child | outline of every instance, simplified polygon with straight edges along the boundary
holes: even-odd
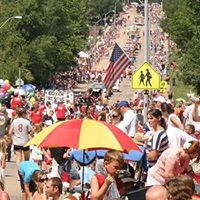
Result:
[[[191,136],[195,138],[196,138],[195,131],[195,126],[191,124],[187,124],[185,127],[185,132]]]
[[[2,137],[0,140],[0,180],[3,184],[4,182],[5,177],[5,173],[4,170],[5,172],[6,162],[6,144],[4,139]]]
[[[91,184],[91,199],[94,200],[106,200],[110,199],[119,198],[120,196],[120,191],[123,187],[123,183],[117,177],[119,170],[122,168],[124,161],[122,154],[119,151],[111,150],[107,152],[105,156],[103,165],[104,165],[102,172],[97,173],[92,177]]]

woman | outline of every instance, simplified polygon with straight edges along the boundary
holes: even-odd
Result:
[[[198,156],[199,145],[199,141],[190,141],[192,142],[188,143],[188,147],[176,149],[172,148],[165,150],[160,157],[157,162],[148,172],[147,181],[146,185],[148,186],[155,185],[163,185],[171,178],[176,177],[182,174],[186,174],[191,175],[192,171],[190,166],[189,168],[189,163],[190,161]]]
[[[114,125],[127,134],[127,132],[126,128],[123,124],[122,121],[123,117],[121,113],[120,114],[119,110],[115,109],[112,111],[111,110],[110,116],[110,120],[111,124],[112,124]]]
[[[46,198],[44,189],[45,185],[45,184],[48,179],[46,175],[43,171],[37,170],[36,170],[32,176],[32,178],[34,182],[36,185],[36,190],[33,195],[33,200],[45,200]]]
[[[13,121],[11,124],[9,131],[9,135],[13,135],[13,141],[14,149],[16,156],[16,163],[18,166],[22,159],[24,155],[24,160],[29,160],[29,147],[24,147],[24,145],[28,142],[29,138],[29,133],[30,133],[32,129],[31,124],[29,120],[25,119],[25,110],[22,108],[17,108],[16,113],[17,111],[17,116]]]
[[[180,130],[184,130],[184,128],[182,124],[180,119],[179,118],[175,113],[174,115],[174,110],[171,105],[166,103],[162,103],[161,105],[161,109],[164,117],[166,118],[167,122],[167,124],[168,128],[172,127],[182,129]]]
[[[198,98],[197,98],[195,103],[194,105],[194,109],[192,115],[192,120],[193,124],[195,127],[196,134],[199,134],[200,132],[200,99]]]
[[[167,135],[165,131],[166,125],[165,120],[162,116],[162,114],[160,110],[156,109],[151,109],[147,114],[148,122],[151,128],[151,131],[147,132],[144,137],[147,138],[147,143],[146,147],[147,151],[147,156],[149,163],[149,167],[152,167],[157,161],[162,152],[168,148],[168,139]]]

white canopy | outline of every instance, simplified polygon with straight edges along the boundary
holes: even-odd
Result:
[[[84,58],[89,58],[89,55],[86,53],[82,51],[78,53],[79,57]]]

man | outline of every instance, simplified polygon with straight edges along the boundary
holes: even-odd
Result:
[[[54,200],[63,200],[68,198],[62,195],[62,185],[63,187],[61,179],[57,177],[53,177],[49,179],[48,180],[46,184],[46,194],[48,198],[52,198]]]
[[[146,195],[146,200],[167,200],[168,198],[168,193],[166,189],[164,188],[166,187],[160,186],[153,186],[147,190]]]
[[[126,130],[127,133],[129,137],[134,137],[135,134],[137,130],[137,116],[135,112],[134,114],[134,112],[130,107],[128,102],[123,100],[124,101],[119,102],[117,105],[118,108],[120,112],[123,116],[123,119],[122,124],[125,126]]]
[[[61,101],[55,109],[56,116],[58,121],[62,121],[65,120],[66,116],[66,114],[67,110],[65,106]]]
[[[32,181],[32,177],[33,173],[37,170],[40,170],[40,168],[35,162],[31,161],[23,161],[19,164],[18,169],[18,171],[19,175],[21,188],[22,192],[22,200],[26,200],[32,197],[32,192],[34,192],[35,188],[34,182]]]

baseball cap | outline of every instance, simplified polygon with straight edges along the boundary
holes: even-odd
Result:
[[[156,98],[154,98],[154,101],[163,103],[166,102],[165,98],[163,96],[159,96]]]
[[[129,107],[129,103],[127,101],[123,100],[121,101],[117,104],[118,109],[119,108],[124,106],[125,107]]]

